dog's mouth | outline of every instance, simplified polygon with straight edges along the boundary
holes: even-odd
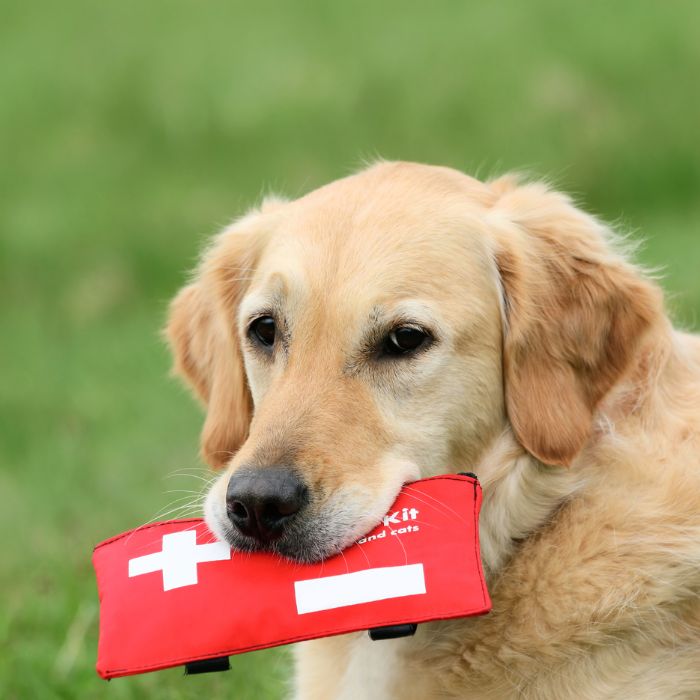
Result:
[[[322,561],[336,555],[365,535],[378,524],[388,508],[395,499],[395,495],[376,501],[362,507],[369,499],[346,499],[339,494],[323,499],[310,499],[303,511],[284,521],[279,527],[265,531],[263,536],[259,530],[249,533],[237,526],[235,518],[231,519],[229,511],[212,489],[208,495],[205,505],[205,518],[208,526],[218,539],[227,543],[235,550],[241,552],[268,552],[296,562],[311,563]]]
[[[315,528],[310,528],[298,523],[293,526],[289,526],[272,538],[262,541],[252,536],[243,534],[231,525],[226,525],[223,531],[223,539],[235,550],[241,552],[268,552],[296,562],[305,563],[311,563],[320,561],[335,555],[351,543],[340,540],[330,540],[319,535]]]

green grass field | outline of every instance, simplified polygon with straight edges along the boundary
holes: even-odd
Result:
[[[31,3],[7,0],[0,25],[0,603],[0,698],[280,698],[288,672],[288,653],[275,651],[234,658],[232,673],[186,678],[177,670],[105,683],[96,677],[97,599],[90,559],[92,546],[103,538],[146,521],[199,489],[197,447],[200,410],[168,375],[169,358],[158,336],[167,302],[181,283],[204,238],[271,189],[296,196],[377,156],[442,163],[485,175],[521,168],[553,179],[591,210],[646,239],[642,261],[663,267],[674,316],[688,328],[697,327],[700,307],[700,40],[700,4],[693,1],[560,4],[546,1],[483,3],[434,2],[422,8],[394,0],[377,3],[266,3],[154,1]]]

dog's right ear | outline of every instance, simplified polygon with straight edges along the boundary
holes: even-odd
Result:
[[[201,437],[201,450],[203,458],[213,467],[223,467],[246,439],[252,414],[252,401],[247,383],[235,328],[226,328],[219,316],[215,305],[202,281],[187,285],[179,292],[171,304],[166,332],[174,357],[174,372],[183,378],[206,407],[207,414]]]
[[[192,283],[181,289],[170,304],[167,324],[165,331],[173,356],[173,372],[186,380],[202,403],[207,404],[211,388],[211,377],[214,360],[211,352],[207,352],[211,347],[211,343],[204,342],[211,334],[211,310],[207,309],[203,301],[199,283]]]
[[[253,401],[247,381],[236,321],[240,302],[247,288],[267,237],[268,226],[263,226],[263,220],[270,224],[287,200],[275,197],[267,197],[258,208],[250,212],[220,233],[203,257],[195,281],[183,288],[172,302],[165,332],[174,356],[173,371],[187,382],[208,410],[201,437],[202,456],[212,467],[223,467],[247,439],[253,412]]]
[[[171,303],[165,333],[174,357],[174,373],[182,377],[206,407],[207,414],[201,437],[201,452],[205,460],[214,467],[223,467],[247,438],[253,411],[253,402],[247,381],[236,323],[238,307],[250,280],[266,237],[260,229],[261,215],[272,213],[284,204],[284,200],[268,197],[259,209],[249,213],[222,232],[207,251],[199,267],[196,280],[182,289]]]

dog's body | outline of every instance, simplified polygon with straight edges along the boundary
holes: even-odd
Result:
[[[227,519],[226,485],[239,473],[291,462],[309,489],[308,504],[271,548],[296,558],[321,558],[348,544],[379,520],[404,480],[446,471],[475,471],[484,487],[480,542],[494,609],[484,618],[421,625],[414,638],[381,642],[354,635],[309,642],[298,646],[298,698],[535,698],[540,699],[699,698],[700,692],[700,339],[673,330],[664,313],[660,291],[611,247],[609,232],[557,193],[507,178],[484,184],[444,168],[384,163],[290,203],[274,202],[224,231],[204,258],[198,277],[174,302],[169,329],[177,364],[208,407],[202,448],[210,463],[228,468],[207,499],[209,526],[237,546],[254,547]],[[263,311],[276,325],[275,344],[264,348],[249,330]],[[418,347],[396,354],[397,328]]]
[[[568,471],[555,477],[557,486],[546,483],[550,476],[507,437],[479,467],[485,494],[481,525],[484,539],[503,539],[502,549],[486,547],[485,558],[496,551],[505,563],[488,577],[494,610],[483,618],[420,626],[414,639],[388,642],[385,649],[362,636],[305,643],[298,651],[302,698],[355,697],[574,700],[692,699],[700,697],[700,583],[698,476],[700,447],[693,421],[697,421],[700,362],[700,344],[696,338],[676,334],[666,351],[679,354],[673,360],[656,357],[667,367],[655,378],[654,387],[637,415],[611,423],[599,443],[582,453]],[[628,401],[626,386],[611,403]]]

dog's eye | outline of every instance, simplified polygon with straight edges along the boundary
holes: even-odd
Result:
[[[429,340],[430,336],[425,332],[417,328],[408,326],[404,326],[395,329],[390,332],[384,341],[383,350],[384,354],[394,356],[407,354],[417,350]]]
[[[274,319],[270,316],[263,316],[254,320],[249,327],[249,335],[266,347],[270,347],[274,344],[276,327]]]

